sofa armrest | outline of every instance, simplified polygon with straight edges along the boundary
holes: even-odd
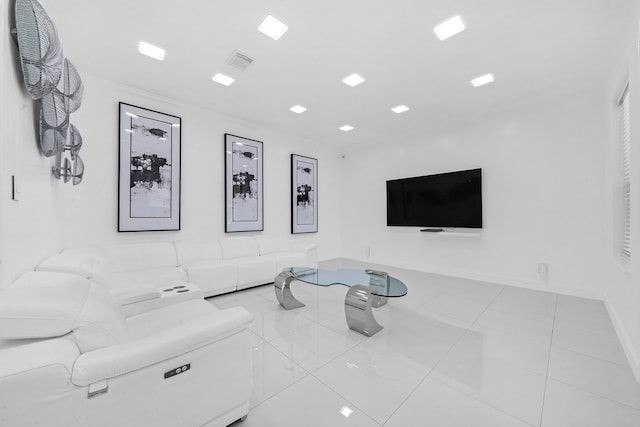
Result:
[[[13,376],[29,372],[34,372],[49,367],[58,368],[68,376],[70,375],[74,362],[80,354],[78,347],[68,336],[56,337],[58,338],[42,339],[6,340],[0,339],[0,357],[3,361],[0,365],[0,380]]]
[[[74,365],[72,376],[72,383],[78,386],[85,386],[103,380],[132,372],[151,365],[189,352],[221,340],[239,332],[248,327],[253,319],[252,315],[242,307],[235,307],[224,310],[216,311],[154,334],[126,343],[108,347],[82,354]]]
[[[317,245],[313,243],[302,243],[292,242],[290,246],[292,250],[297,250],[302,252],[309,253],[313,251],[317,251]]]
[[[119,288],[111,289],[110,292],[121,305],[125,305],[160,298],[161,294],[160,290],[155,286],[148,284],[139,285],[123,288]]]

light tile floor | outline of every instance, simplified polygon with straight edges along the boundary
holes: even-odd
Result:
[[[374,316],[385,328],[370,338],[349,330],[344,317],[344,298],[348,288],[341,286],[319,287],[298,282],[292,283],[292,293],[307,306],[288,312],[278,305],[272,284],[208,299],[219,308],[241,305],[254,314],[253,391],[248,419],[233,427],[342,426],[451,426],[472,427],[519,426],[640,427],[640,385],[635,381],[603,302],[395,268],[339,259],[322,262],[321,268],[372,268],[385,270],[406,283],[410,293],[404,297],[390,299],[387,305],[375,310]]]

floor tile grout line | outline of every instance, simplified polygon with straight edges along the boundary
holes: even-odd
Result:
[[[523,423],[530,426],[535,427],[535,426],[524,420],[502,409],[484,401],[454,386],[436,378],[429,375],[429,379],[445,386],[472,399],[481,404],[487,406],[491,408]]]
[[[487,306],[483,312],[479,314],[475,321],[472,323],[460,337],[439,360],[435,364],[423,382],[428,378],[430,378],[448,386],[449,387],[478,401],[485,405],[498,410],[530,426],[531,424],[511,414],[506,412],[472,396],[460,389],[452,385],[439,381],[430,375],[437,369],[440,364],[453,349],[454,347],[458,345],[463,338],[470,332],[473,326],[489,307],[493,301],[495,301],[506,287],[487,305]],[[494,359],[518,369],[520,369],[541,377],[545,377],[545,389],[546,387],[546,376],[530,370],[513,364],[509,362],[494,358]],[[551,350],[551,346],[549,343],[549,347]],[[544,394],[543,396],[543,404],[544,402]]]
[[[507,335],[511,335],[516,336],[521,339],[534,343],[547,346],[551,346],[551,339],[549,335],[549,341],[545,341],[540,339],[534,339],[530,337],[522,335],[510,330],[501,329],[497,327],[490,325],[476,325],[480,319],[478,318],[469,328],[470,331],[474,327],[481,328],[485,328],[495,332],[501,333]]]
[[[469,329],[476,321],[472,322],[458,338],[449,348],[438,360],[431,368],[427,374],[424,374],[424,376],[407,396],[395,409],[387,418],[382,425],[383,426],[388,422],[416,391],[430,376],[432,372],[436,369],[439,364],[469,331]],[[406,366],[403,362],[399,362]],[[395,362],[396,360],[394,357],[393,359]],[[501,291],[498,295],[503,291]]]
[[[273,399],[291,387],[311,375],[312,374],[306,371],[305,370],[306,374],[295,380],[286,386],[281,390],[268,397],[254,406],[249,408],[249,416],[252,410],[254,410],[260,406]]]
[[[508,360],[505,360],[497,357],[491,356],[484,356],[487,358],[491,359],[509,366],[516,369],[528,372],[528,373],[533,374],[540,377],[545,377],[546,375],[528,368],[518,365]],[[459,344],[459,342],[470,333],[475,332],[469,329],[463,333],[460,340],[453,346]],[[539,344],[547,346],[551,349],[551,346],[547,344],[543,344],[535,341],[531,341]]]
[[[434,380],[446,385],[451,388],[490,407],[500,411],[528,425],[535,426],[524,420],[504,410],[494,406],[468,393],[463,389],[456,387],[456,385],[447,383],[432,376],[431,375],[448,354],[459,342],[453,345],[445,355],[440,358],[428,375],[430,379]],[[526,368],[519,366],[507,361],[493,357],[489,357],[492,359],[516,369],[527,372],[538,377],[545,378],[545,388],[546,386],[546,376],[544,375]],[[469,331],[468,329],[461,337],[460,340],[466,336]]]
[[[537,374],[545,377],[540,416],[540,426],[545,412],[545,403],[547,403],[547,390],[551,379],[569,387],[623,406],[635,411],[639,410],[638,408],[611,398],[589,391],[566,382],[549,376],[551,356],[554,348],[585,356],[603,362],[613,365],[625,368],[627,365],[601,358],[569,348],[562,347],[553,344],[558,341],[559,320],[564,319],[560,310],[562,305],[558,294],[553,294],[555,298],[553,309],[553,317],[551,323],[551,338],[548,344],[549,350],[547,360],[546,374]],[[435,370],[460,342],[463,338],[469,334],[473,327],[478,326],[478,321],[488,310],[492,310],[530,320],[538,323],[545,322],[549,322],[535,316],[522,316],[521,314],[508,311],[492,306],[497,298],[504,293],[508,286],[504,286],[501,290],[486,306],[470,325],[464,327],[464,331],[437,361],[434,366],[419,382],[409,394],[383,423],[384,426],[393,416],[406,402],[425,381],[428,377],[429,378],[444,384],[448,387],[452,388],[487,406],[495,409],[519,420],[519,418],[507,413],[468,394],[452,385],[445,383],[440,379],[436,379],[432,375]],[[305,374],[259,404],[255,408],[272,399],[293,385],[299,382],[310,375],[317,380],[320,381],[314,373],[322,367],[356,347],[367,343],[367,339],[356,343],[349,348],[342,351],[334,357],[322,365],[319,365],[312,370],[308,370],[301,366],[292,359],[271,344],[271,346],[296,365],[301,367]],[[266,292],[262,290],[259,293],[247,294],[249,298],[261,297],[268,301],[272,300]],[[336,332],[335,330],[324,324],[320,323],[320,319],[305,318],[311,322],[308,324],[316,324],[331,331]],[[259,334],[251,330],[259,339],[264,341],[254,348],[273,341],[267,341]],[[414,369],[391,356],[384,353],[380,353],[385,356],[409,368]],[[408,311],[414,310],[417,308],[402,308],[403,312],[406,316]],[[379,425],[379,423],[371,418],[366,412],[361,411],[367,418],[372,419],[375,424]],[[322,383],[331,390],[342,397],[342,396],[326,384]],[[526,370],[528,369],[513,365],[520,369]],[[295,330],[294,331],[284,335],[294,334]],[[570,329],[581,330],[578,328],[574,328],[569,327]],[[426,304],[429,301],[425,301],[422,305]],[[599,334],[606,337],[606,334]],[[617,338],[617,335],[610,338]]]
[[[514,316],[524,319],[537,322],[544,321],[544,319],[538,317],[538,318],[530,316],[528,316],[518,313],[512,311],[508,311],[494,306],[495,307],[490,307],[489,309],[497,311],[504,314],[508,314]]]
[[[430,374],[424,374],[423,372],[419,371],[413,367],[409,366],[403,362],[398,360],[391,356],[380,352],[371,347],[370,351],[374,352],[381,356],[401,365],[405,368],[418,374],[424,376],[401,403],[394,409],[389,417],[381,424],[374,419],[362,409],[355,405],[354,406],[368,416],[368,417],[381,426],[388,422],[390,418],[404,403],[413,393],[417,388],[426,378]],[[343,355],[359,346],[364,346],[367,340],[362,340],[343,353],[322,366],[325,366]],[[320,367],[313,370],[310,374],[328,387],[346,400],[349,401],[349,400],[320,379],[314,374],[322,368]]]
[[[552,345],[552,347],[566,351],[568,351],[597,360],[603,362],[604,362],[631,369],[630,365],[628,363],[624,364],[614,361],[583,352],[573,349],[557,345]]]
[[[313,374],[322,367],[339,357],[343,354],[361,344],[362,341],[357,343],[344,352],[323,364],[312,371],[309,371],[294,360],[285,354],[276,347],[271,344],[272,348],[303,370],[305,374],[282,389],[250,409],[251,412],[256,408],[279,395],[289,388],[301,381],[310,375],[330,390],[338,395],[351,405],[356,408],[365,416],[380,426],[382,425],[375,420],[366,412],[341,394],[325,383],[319,378]],[[270,343],[266,341],[259,346],[263,346]],[[324,325],[318,323],[319,327]]]
[[[404,405],[411,397],[422,384],[426,381],[430,374],[433,370],[433,367],[429,372],[429,373],[424,375],[424,376],[409,393],[392,412],[381,425],[384,426]]]
[[[352,346],[316,368],[312,371],[309,371],[300,365],[272,344],[271,347],[277,351],[293,363],[300,367],[307,374],[288,385],[283,389],[258,404],[253,408],[256,408],[284,391],[308,376],[312,376],[335,393],[343,398],[359,410],[366,416],[374,422],[382,426],[387,422],[425,380],[429,375],[415,370],[415,368],[410,367],[390,356],[380,353],[382,356],[386,357],[424,376],[420,381],[386,419],[381,425],[370,416],[367,412],[355,405],[327,384],[321,381],[314,373],[320,369],[346,353],[365,343],[366,339],[356,343]],[[330,331],[336,332],[321,324],[318,320],[306,318],[321,327],[325,328]],[[292,334],[301,328],[298,328],[285,335],[274,338],[275,339],[281,338]],[[265,342],[260,345],[264,346],[274,340],[267,341],[264,337],[261,337]],[[461,334],[459,339],[468,331],[468,327],[464,334]],[[454,343],[449,350],[456,345]],[[379,353],[375,349],[371,350]],[[433,369],[428,372],[432,372]]]
[[[574,389],[608,401],[628,408],[638,412],[640,416],[640,407],[635,407],[626,403],[604,396],[589,390],[584,389],[573,384],[554,378],[548,378],[553,381],[557,382]]]
[[[504,291],[505,287],[503,286],[499,293],[488,303],[482,311],[469,326],[468,330],[477,323],[477,322],[484,314],[495,301]]]
[[[311,374],[316,371],[330,363],[334,360],[355,348],[359,345],[365,341],[361,341],[353,343],[353,345],[336,355],[330,358],[327,358],[327,361],[319,365],[310,371],[298,363],[293,359],[280,350],[272,344],[272,348],[273,347],[286,357],[291,360],[304,370]],[[336,332],[328,328],[321,324],[316,322],[319,327],[323,327],[329,331],[340,335]],[[296,332],[297,331],[292,331],[291,333],[275,338],[276,339],[283,338]],[[313,326],[311,324],[297,329]],[[317,356],[320,356],[316,353],[313,353]]]
[[[548,357],[547,362],[547,368],[545,376],[545,381],[542,399],[542,403],[540,413],[539,421],[539,425],[542,426],[546,396],[549,379],[549,371],[550,367],[551,355],[553,348],[553,343],[555,332],[555,323],[557,314],[558,306],[558,298],[556,294],[554,311],[554,315],[552,324],[552,328],[551,341],[549,347]]]
[[[384,425],[377,421],[367,412],[363,409],[356,405],[328,384],[314,374],[318,370],[314,370],[314,372],[309,374],[310,375],[330,390],[335,393],[359,411],[365,416],[371,420],[375,423],[381,426]]]

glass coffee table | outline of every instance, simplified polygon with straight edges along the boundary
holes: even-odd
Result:
[[[385,304],[388,297],[400,297],[407,294],[407,288],[404,283],[382,271],[370,270],[355,270],[349,269],[333,270],[314,269],[302,267],[287,267],[274,279],[274,288],[277,299],[281,306],[287,310],[303,307],[306,305],[295,298],[290,290],[290,283],[295,280],[319,286],[341,285],[349,287],[345,300],[345,311],[347,323],[351,329],[367,336],[372,336],[383,328],[374,318],[372,308],[377,308]]]

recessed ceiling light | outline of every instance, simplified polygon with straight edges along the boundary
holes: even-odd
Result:
[[[391,109],[393,112],[398,114],[401,113],[408,111],[409,109],[410,108],[405,105],[399,105]]]
[[[288,26],[279,20],[269,14],[261,23],[258,28],[261,32],[277,41],[288,30]]]
[[[471,80],[471,84],[475,87],[477,87],[490,83],[494,81],[494,78],[492,74],[487,74],[480,76]]]
[[[298,105],[292,106],[289,110],[295,113],[300,114],[306,111],[307,110],[305,107]]]
[[[162,61],[164,58],[166,53],[164,49],[161,48],[143,41],[138,42],[138,49],[141,54],[145,55],[158,60]]]
[[[222,85],[227,86],[229,86],[236,80],[231,77],[228,76],[221,73],[218,73],[212,77],[212,80]]]
[[[354,129],[355,128],[349,125],[343,125],[345,126],[341,126],[339,129],[345,132],[346,132],[350,131]]]
[[[363,77],[355,73],[348,76],[342,80],[344,83],[351,87],[353,87],[358,85],[365,81]]]
[[[444,40],[464,30],[465,28],[464,21],[463,23],[461,16],[457,15],[442,23],[438,25],[434,28],[434,31],[440,40]]]

